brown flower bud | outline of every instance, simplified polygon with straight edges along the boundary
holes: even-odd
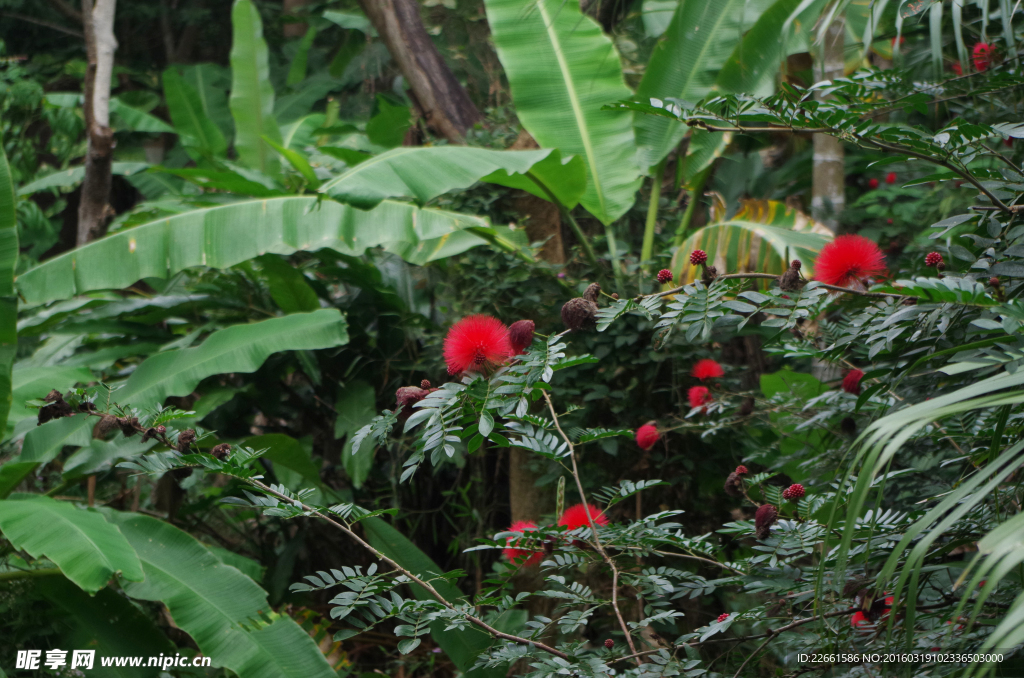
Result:
[[[404,421],[412,415],[413,411],[413,406],[427,396],[431,391],[437,389],[425,389],[412,386],[400,387],[396,392],[396,406],[403,408],[399,414],[399,419]]]
[[[535,326],[534,321],[526,319],[515,322],[509,328],[509,340],[513,350],[517,354],[523,353],[533,342]]]
[[[191,429],[186,429],[180,432],[177,440],[176,449],[182,453],[187,453],[191,444],[196,441],[197,437],[195,431]]]
[[[595,303],[595,305],[599,298],[601,287],[596,283],[591,283],[586,289],[583,294],[583,298]]]
[[[804,282],[800,275],[800,260],[793,260],[791,267],[782,274],[779,279],[779,287],[784,291],[797,291],[803,286]]]
[[[130,418],[126,417],[117,418],[117,423],[122,433],[126,437],[133,437],[138,431],[139,423],[137,418],[133,417]]]
[[[82,401],[78,406],[78,410],[81,412],[95,412],[97,409],[94,403],[89,401]]]
[[[770,527],[776,522],[778,515],[777,508],[770,504],[764,504],[758,508],[755,514],[755,531],[757,539],[763,541],[770,535]]]
[[[596,325],[596,316],[598,308],[595,302],[582,297],[577,297],[570,300],[564,304],[561,310],[561,318],[566,327],[572,331],[593,329]]]
[[[718,272],[716,266],[705,266],[704,271],[702,277],[702,283],[706,286],[710,286],[713,281],[718,277]]]
[[[144,442],[157,437],[158,433],[157,429],[154,427],[150,427],[145,430],[142,437],[141,441]]]
[[[755,399],[752,397],[748,397],[743,400],[739,413],[742,416],[749,416],[754,411],[755,405]]]
[[[37,417],[37,426],[45,423],[51,420],[65,417],[72,416],[73,411],[70,405],[64,401],[62,394],[56,390],[52,390],[43,400],[49,404],[39,409]]]
[[[724,491],[729,495],[735,497],[742,496],[742,491],[743,485],[740,475],[732,471],[727,478],[724,485]]]
[[[231,449],[231,445],[226,443],[221,443],[212,448],[210,452],[211,455],[220,460],[226,459]]]
[[[420,383],[420,388],[424,390],[428,390],[431,389],[431,383],[428,379],[423,379]]]
[[[617,293],[613,293],[610,295],[612,299],[616,301],[619,300],[619,294]]]

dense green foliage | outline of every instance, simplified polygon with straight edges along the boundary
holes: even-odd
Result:
[[[160,22],[167,3],[121,3],[117,78],[111,109],[117,139],[110,234],[83,247],[72,247],[84,147],[80,92],[85,63],[37,22],[54,13],[15,1],[2,27],[7,51],[0,86],[0,430],[0,675],[65,675],[59,670],[13,671],[18,649],[96,648],[100,655],[206,654],[214,669],[174,669],[173,675],[295,676],[394,675],[539,676],[1018,675],[1024,637],[1022,459],[1024,235],[1018,209],[1024,190],[1017,8],[1007,2],[943,3],[637,0],[609,28],[572,2],[496,0],[423,3],[426,27],[485,116],[461,147],[432,138],[385,47],[353,2],[314,2],[293,18],[268,2],[181,2]],[[814,164],[810,133],[838,136],[846,145],[846,198],[841,228],[879,243],[888,274],[832,286],[813,279],[832,232],[806,215]],[[460,318],[479,313],[537,324],[532,345],[513,359],[452,375],[442,355],[446,332]],[[527,450],[529,475],[546,499],[537,531],[510,531],[511,450]],[[800,660],[800,654],[938,650],[1004,654],[1004,662],[889,663]],[[847,78],[817,84],[811,67],[829,18],[845,15]],[[596,281],[601,287],[593,329],[566,332],[558,310]],[[523,200],[547,201],[565,262],[526,235],[542,213]],[[190,25],[200,45],[181,58],[155,58],[142,43],[169,31],[183,51]],[[565,508],[584,501],[600,506],[609,524],[555,525]],[[402,408],[394,392],[427,379],[436,389]],[[542,556],[540,565],[502,556],[509,539]],[[724,365],[723,376],[701,381],[690,370],[707,357]],[[640,447],[633,431],[653,419],[660,440]],[[283,27],[301,17],[309,26],[303,38],[284,39]],[[695,249],[706,251],[718,277],[689,262]],[[925,265],[926,252],[942,254],[944,269]],[[509,147],[525,131],[540,145]]]

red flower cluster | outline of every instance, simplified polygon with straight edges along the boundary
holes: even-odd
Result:
[[[707,253],[704,250],[697,249],[692,252],[690,256],[690,260],[691,264],[695,266],[700,265],[706,264],[708,257]]]
[[[872,178],[868,180],[868,185],[870,189],[874,189],[878,188],[880,181],[876,178]]]
[[[982,73],[988,69],[992,62],[995,49],[993,45],[983,42],[979,42],[974,45],[972,52],[972,60],[975,70]]]
[[[885,271],[884,256],[876,243],[860,235],[840,235],[824,246],[819,254],[814,267],[816,278],[827,284],[845,287],[869,277],[879,275]]]
[[[525,567],[534,565],[540,563],[543,558],[543,552],[530,549],[519,548],[520,540],[510,536],[506,542],[506,548],[502,550],[504,555],[509,561],[513,562],[522,557],[529,556],[521,565]],[[506,531],[526,533],[537,529],[536,523],[529,521],[516,521]]]
[[[444,341],[444,357],[447,364],[449,373],[455,375],[474,368],[494,367],[505,363],[514,353],[509,337],[509,329],[497,319],[486,315],[472,315],[464,318],[451,327]]]
[[[797,501],[805,495],[805,488],[800,484],[793,484],[783,491],[782,496],[785,501]]]
[[[739,465],[735,470],[734,472],[738,475],[744,475],[750,472],[748,470],[745,465]]]
[[[661,269],[657,274],[656,278],[659,283],[664,284],[671,283],[674,277],[672,272],[668,269]]]
[[[688,398],[691,408],[701,407],[711,402],[713,398],[710,393],[709,389],[703,386],[694,386],[689,389],[688,394]]]
[[[857,369],[853,369],[845,376],[842,382],[842,389],[848,393],[855,395],[860,395],[861,391],[860,383],[864,375],[864,371]]]
[[[729,618],[730,614],[728,613],[723,613],[717,618],[717,622],[721,623],[721,622],[725,621]]]
[[[724,371],[721,365],[713,359],[702,359],[695,364],[691,371],[691,376],[702,381],[712,378],[723,377]]]
[[[638,445],[642,450],[646,451],[652,448],[659,439],[660,435],[655,425],[648,423],[638,428],[635,433],[635,438]]]
[[[897,174],[894,172],[889,172],[886,176],[885,180],[887,184],[894,184],[897,180]]]
[[[570,531],[583,527],[589,527],[588,512],[595,525],[602,526],[609,525],[609,519],[596,506],[579,504],[567,508],[558,520],[557,525],[567,527]],[[503,550],[504,557],[511,562],[524,557],[529,557],[521,563],[524,567],[539,564],[543,559],[544,553],[533,548],[523,548],[520,538],[515,537],[509,537]],[[516,521],[506,531],[527,533],[531,531],[537,530],[537,524],[531,521]]]
[[[934,267],[940,264],[944,263],[943,257],[940,253],[936,252],[931,252],[926,255],[925,260],[925,265],[929,267]]]
[[[570,530],[574,530],[585,526],[590,527],[590,522],[588,519],[588,513],[595,525],[604,526],[608,525],[609,521],[603,512],[599,510],[596,506],[590,505],[577,504],[566,509],[558,520],[557,525],[566,527]]]

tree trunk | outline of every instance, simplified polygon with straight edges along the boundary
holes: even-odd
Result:
[[[105,235],[111,211],[109,204],[112,154],[114,144],[113,133],[109,126],[109,103],[114,54],[117,44],[113,31],[116,0],[88,0],[82,0],[88,62],[85,83],[85,98],[84,111],[88,141],[85,163],[85,176],[82,188],[76,243],[80,246]]]
[[[423,26],[418,0],[359,0],[359,4],[383,40],[407,82],[428,126],[436,133],[454,143],[461,143],[467,130],[479,119],[480,115],[466,92],[445,63]]]
[[[840,139],[824,134],[815,134],[812,139],[814,144],[812,199],[811,209],[813,217],[835,231],[838,226],[838,216],[845,206],[844,186],[845,182],[844,159],[844,150]],[[837,79],[844,75],[844,44],[845,20],[841,16],[836,18],[826,31],[823,47],[815,68],[817,81]]]
[[[304,36],[308,29],[308,24],[304,22],[290,22],[284,24],[283,31],[284,37],[288,39],[300,38]],[[299,14],[299,10],[306,5],[310,4],[310,0],[283,0],[283,14],[293,16]]]

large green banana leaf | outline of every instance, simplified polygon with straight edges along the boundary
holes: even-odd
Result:
[[[72,504],[40,495],[21,494],[0,502],[0,530],[16,549],[25,550],[35,558],[46,557],[58,566],[67,577],[85,591],[93,593],[103,588],[115,573],[120,573],[125,580],[138,582],[143,580],[142,566],[134,550],[116,526],[109,523],[97,511],[77,508]]]
[[[88,383],[94,380],[93,374],[89,369],[82,367],[52,366],[31,366],[18,364],[12,372],[12,402],[9,419],[13,424],[28,416],[36,414],[36,410],[28,408],[24,403],[29,400],[43,398],[53,389],[63,392],[78,383]]]
[[[17,299],[14,286],[15,273],[18,263],[19,251],[16,219],[14,190],[9,165],[0,142],[0,432],[5,429],[8,415],[12,401],[12,367],[16,352],[17,338]]]
[[[578,3],[561,0],[486,0],[487,15],[498,54],[508,78],[519,119],[542,147],[550,147],[581,156],[587,167],[588,183],[580,204],[607,225],[622,215],[633,205],[640,178],[630,113],[617,110],[601,110],[604,106],[632,96],[623,79],[620,58],[611,41],[596,22],[581,13]]]
[[[162,78],[165,98],[170,115],[177,133],[183,146],[194,160],[199,160],[205,157],[221,158],[226,156],[227,142],[220,130],[206,112],[199,92],[180,75],[176,67],[173,66],[164,71]]]
[[[187,533],[154,518],[137,514],[105,511],[109,521],[118,526],[141,560],[145,578],[142,582],[123,582],[124,591],[132,598],[165,603],[174,622],[194,639],[204,655],[211,657],[214,666],[224,667],[244,678],[337,678],[314,641],[290,617],[277,615],[268,624],[267,619],[272,613],[264,591],[250,578],[235,568],[224,564],[199,542]]]
[[[431,625],[431,635],[434,640],[467,678],[499,678],[507,673],[503,670],[484,670],[470,671],[478,655],[491,646],[492,640],[488,634],[472,625],[461,630],[446,630],[447,623],[437,621]],[[431,579],[430,573],[440,574],[442,570],[425,554],[402,534],[380,518],[369,518],[361,521],[370,544],[405,568],[423,578]],[[433,577],[432,586],[448,601],[454,603],[466,597],[454,584]],[[413,595],[420,600],[428,599],[433,600],[433,596],[419,585],[409,585]]]
[[[103,667],[99,657],[117,656],[122,657],[174,655],[177,649],[151,620],[127,599],[110,588],[104,588],[93,596],[87,595],[63,577],[38,577],[33,588],[56,609],[62,613],[63,622],[71,625],[70,633],[62,637],[63,647],[96,649],[97,655],[93,667],[87,674],[92,678],[156,678],[161,672],[160,667]]]
[[[214,332],[199,346],[156,353],[139,365],[116,395],[117,404],[144,408],[160,404],[169,396],[182,396],[191,393],[202,379],[211,375],[231,372],[248,373],[255,371],[272,354],[280,351],[323,349],[348,343],[347,326],[338,309],[321,309],[311,313],[297,313],[256,323],[236,325]]]
[[[714,265],[720,273],[757,272],[781,274],[788,268],[791,260],[798,259],[802,262],[804,275],[809,278],[813,276],[813,263],[817,253],[833,237],[827,227],[811,219],[797,210],[777,201],[750,200],[729,220],[716,221],[696,231],[681,244],[673,258],[672,270],[681,284],[688,284],[697,277],[698,268],[689,264],[689,254],[697,248],[708,253],[708,263]],[[713,217],[725,210],[720,206],[712,211]]]
[[[262,139],[265,135],[277,143],[281,142],[280,130],[274,116],[274,91],[270,81],[267,44],[263,36],[262,22],[258,11],[250,0],[236,0],[232,10],[232,45],[230,56],[232,75],[232,85],[229,103],[235,123],[235,149],[242,164],[272,176],[279,172],[278,154]]]
[[[325,183],[319,190],[338,200],[366,209],[374,207],[387,198],[398,197],[412,199],[421,204],[451,190],[466,188],[481,180],[507,184],[511,176],[528,174],[549,158],[562,167],[559,151],[551,149],[508,151],[452,146],[433,147],[400,147],[373,157],[347,170],[339,176]],[[563,204],[570,207],[577,203],[586,184],[570,171],[544,173],[545,188]],[[530,177],[521,176],[515,185],[545,198],[550,198]]]
[[[710,3],[680,2],[665,35],[656,47],[637,91],[637,97],[644,101],[669,97],[695,102],[717,91],[726,93],[769,94],[794,31],[806,29],[806,21],[788,21],[800,4],[798,0],[758,0],[751,2],[740,0],[724,0]],[[661,161],[688,131],[681,123],[664,117],[637,114],[635,124],[642,166],[649,167]],[[810,7],[802,10],[799,17],[805,19],[820,10],[823,0],[816,0]],[[687,173],[691,176],[708,165],[688,161]],[[707,157],[717,157],[728,138],[717,134],[713,140],[718,142],[719,150]],[[691,150],[705,149],[708,144],[700,144]]]
[[[672,97],[694,102],[706,96],[712,90],[717,73],[741,38],[737,21],[743,16],[744,0],[722,0],[718,2],[680,2],[665,33],[655,47],[636,93],[642,101]],[[638,114],[635,119],[636,136],[641,163],[645,168],[658,164],[685,135],[687,128],[676,121],[658,116]]]
[[[166,278],[189,267],[206,266],[224,269],[269,252],[281,254],[330,248],[346,255],[358,256],[371,247],[383,245],[419,265],[495,239],[510,249],[514,246],[503,239],[500,229],[491,229],[486,219],[386,200],[369,212],[328,200],[303,195],[279,198],[245,201],[187,212],[118,232],[49,260],[17,277],[17,288],[29,304],[65,299],[92,290],[121,289],[147,277]]]

